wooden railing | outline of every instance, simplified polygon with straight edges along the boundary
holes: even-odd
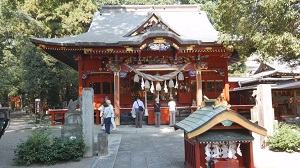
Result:
[[[67,114],[68,110],[69,109],[50,109],[46,111],[46,114],[51,115],[51,125],[64,125],[64,117],[66,112]],[[94,110],[94,123],[95,125],[99,125],[101,122],[100,118],[100,114],[99,110],[95,109]]]

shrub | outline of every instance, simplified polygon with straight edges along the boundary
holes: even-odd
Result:
[[[71,139],[63,137],[51,137],[51,131],[47,128],[40,128],[33,131],[26,141],[21,143],[14,152],[16,157],[14,160],[14,164],[20,166],[25,165],[29,165],[33,163],[37,163],[37,162],[45,164],[50,165],[57,163],[57,161],[78,160],[83,156],[85,148],[84,142],[82,137],[77,138],[75,139]]]
[[[17,157],[17,159],[15,159],[15,164],[18,165],[29,165],[39,160],[39,154],[41,146],[48,143],[49,145],[51,142],[50,133],[48,129],[44,128],[40,128],[33,131],[31,135],[28,137],[26,141],[22,141],[21,144],[18,145],[16,150],[14,152]]]
[[[284,123],[280,123],[277,127],[275,127],[274,135],[268,137],[267,143],[269,147],[270,150],[277,151],[283,151],[290,152],[299,151],[300,139],[300,133],[299,129],[296,129],[295,126],[292,126]]]

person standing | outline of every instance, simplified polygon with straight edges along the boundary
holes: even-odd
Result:
[[[115,118],[115,114],[113,105],[112,105],[110,100],[106,100],[107,105],[108,103],[108,108],[110,108],[111,113],[112,111],[111,122],[113,127],[113,131],[114,130],[118,129],[116,127]]]
[[[142,128],[142,119],[145,107],[144,108],[144,103],[141,101],[139,97],[137,97],[137,100],[133,103],[132,110],[135,110],[136,114],[135,122],[136,128]]]
[[[104,117],[105,119],[104,114],[104,106],[103,105],[106,101],[106,99],[104,99],[103,101],[102,99],[102,103],[101,106],[97,109],[100,111],[101,125],[103,130],[105,130],[104,123]]]
[[[107,103],[105,102],[103,103],[104,109],[104,118],[105,116],[104,120],[105,128],[105,133],[110,134],[110,127],[112,112]]]
[[[173,126],[174,126],[176,121],[176,115],[175,117],[176,113],[176,103],[173,98],[170,98],[170,100],[168,104],[169,108],[170,124],[168,125]]]
[[[155,121],[155,125],[156,127],[160,127],[160,119],[161,115],[160,111],[161,103],[160,105],[159,100],[160,99],[156,98],[156,102],[154,104],[154,109]]]

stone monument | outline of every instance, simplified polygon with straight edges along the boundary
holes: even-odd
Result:
[[[273,134],[274,120],[274,110],[272,106],[272,102],[271,87],[269,84],[261,84],[257,86],[257,90],[254,90],[252,96],[255,97],[256,101],[256,105],[251,109],[251,120],[255,122],[259,122],[257,124],[267,129],[268,136]],[[259,145],[259,147],[263,147],[266,139],[266,137],[253,133],[254,139],[255,137],[254,145]]]
[[[63,137],[67,137],[71,139],[82,138],[83,134],[82,125],[82,114],[81,110],[77,109],[78,106],[81,107],[81,96],[79,96],[77,100],[74,101],[71,99],[68,105],[68,113],[65,114],[65,123],[63,127],[62,126],[61,134]]]
[[[86,148],[86,150],[84,154],[84,157],[92,157],[93,155],[93,151],[94,135],[93,131],[94,121],[94,108],[93,104],[94,102],[93,97],[94,99],[94,93],[93,88],[83,88],[82,97],[82,107],[81,105],[83,120],[82,119],[83,125],[83,133],[84,141]]]

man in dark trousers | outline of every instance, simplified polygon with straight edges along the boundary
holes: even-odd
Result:
[[[133,104],[132,110],[135,110],[136,114],[135,122],[136,126],[136,128],[142,128],[142,120],[145,107],[143,102],[141,101],[139,97],[137,97],[137,99]]]

